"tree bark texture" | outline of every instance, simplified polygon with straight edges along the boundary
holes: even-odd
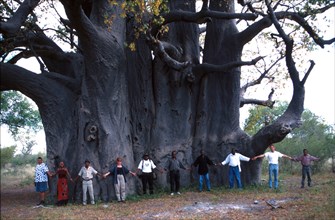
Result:
[[[185,72],[172,68],[159,56],[152,53],[152,46],[144,35],[134,40],[134,21],[119,16],[122,12],[120,0],[118,6],[109,5],[107,1],[73,1],[61,0],[72,27],[77,32],[79,50],[75,53],[65,53],[41,33],[33,46],[35,52],[42,60],[47,69],[39,75],[8,63],[1,63],[1,90],[19,90],[38,104],[46,135],[48,166],[56,166],[62,159],[70,169],[72,176],[76,176],[86,159],[90,160],[93,167],[104,174],[114,164],[117,157],[122,157],[125,165],[131,170],[136,170],[143,154],[147,152],[158,167],[163,167],[174,149],[178,152],[177,156],[186,167],[190,167],[202,148],[215,163],[222,162],[234,147],[243,155],[251,157],[264,152],[269,145],[280,141],[293,129],[298,126],[303,107],[304,97],[304,85],[291,73],[294,89],[294,94],[288,109],[278,120],[265,127],[252,137],[240,129],[240,86],[241,67],[237,65],[231,68],[214,71],[195,71],[193,81],[188,81]],[[235,19],[222,19],[216,15],[222,13],[235,13],[235,1],[218,1],[210,1],[209,10],[218,12],[207,22],[203,57],[200,56],[200,30],[198,24],[187,22],[186,19],[168,24],[169,31],[158,39],[167,46],[166,53],[173,59],[181,63],[188,62],[195,66],[201,63],[222,66],[240,62],[244,44],[253,38],[255,33],[270,26],[275,20],[268,17],[243,32],[237,31]],[[106,179],[94,178],[95,195],[106,201],[114,198],[114,192],[111,176]],[[242,162],[242,179],[244,184],[258,183],[260,178],[260,161],[246,163]],[[228,184],[228,167],[216,167],[210,167],[210,176],[213,185]],[[182,1],[174,0],[167,3],[171,12],[180,10],[195,14],[195,1],[189,0]],[[181,186],[197,184],[197,171],[182,171]],[[141,192],[141,184],[138,178],[128,177],[127,187],[128,193]],[[2,32],[5,38],[17,34],[16,22],[8,24]],[[156,186],[166,187],[168,183],[168,174],[158,175]],[[136,51],[131,51],[123,45],[135,40]],[[289,70],[293,60],[287,59],[289,73],[294,72],[294,66]],[[110,24],[105,24],[105,19],[110,16],[114,16]],[[41,46],[48,48],[48,52],[40,50]],[[56,187],[52,187],[52,193],[56,193]],[[80,193],[76,193],[78,201]],[[76,190],[81,190],[77,185]]]

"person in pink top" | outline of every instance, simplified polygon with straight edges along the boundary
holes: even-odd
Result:
[[[303,149],[303,155],[300,156],[292,159],[292,160],[297,162],[300,161],[302,166],[302,175],[301,188],[304,188],[305,179],[307,174],[307,178],[308,186],[311,187],[311,177],[310,166],[312,162],[312,161],[316,161],[320,159],[309,154],[307,149]]]

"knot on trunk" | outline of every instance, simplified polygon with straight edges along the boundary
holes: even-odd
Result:
[[[92,126],[88,126],[87,130],[88,132],[86,133],[88,133],[86,137],[86,141],[91,142],[91,141],[95,141],[97,138],[98,127],[95,125],[90,125]]]
[[[292,127],[291,126],[287,124],[283,124],[280,130],[281,134],[284,134],[285,135],[291,132],[292,131]]]

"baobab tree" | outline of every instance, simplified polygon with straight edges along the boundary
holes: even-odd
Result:
[[[122,156],[128,167],[135,169],[144,152],[149,152],[157,164],[164,164],[172,150],[177,150],[178,156],[189,166],[202,148],[212,160],[221,161],[234,147],[247,156],[263,153],[269,144],[279,142],[295,128],[299,127],[304,101],[304,85],[314,65],[313,61],[302,64],[306,71],[299,70],[294,61],[296,49],[311,43],[320,47],[333,43],[334,39],[323,39],[311,23],[317,14],[321,14],[334,7],[334,1],[303,1],[193,0],[60,0],[59,5],[66,11],[66,17],[59,17],[59,28],[51,35],[46,33],[52,29],[40,26],[37,8],[41,4],[53,5],[54,1],[26,0],[13,2],[4,0],[1,22],[1,90],[17,90],[29,97],[37,104],[42,120],[46,137],[48,162],[55,163],[62,158],[75,175],[85,159],[90,159],[94,167],[102,172],[106,171],[117,156]],[[286,111],[275,121],[268,123],[255,135],[249,136],[240,127],[240,108],[248,104],[254,104],[272,107],[275,102],[273,96],[275,89],[269,89],[269,99],[245,98],[246,91],[255,85],[274,80],[274,75],[288,75],[293,87],[293,95]],[[275,52],[270,58],[257,53],[245,58],[245,45],[261,35],[265,35],[263,44]],[[258,183],[260,176],[260,161],[243,164],[242,180],[245,184]],[[18,60],[34,56],[40,65],[40,73],[35,73],[16,65]],[[213,168],[211,177],[214,184],[223,184],[226,180],[227,168]],[[258,67],[251,81],[241,84],[243,73]],[[67,51],[61,48],[55,39],[55,35],[69,43],[73,50]],[[104,196],[110,189],[106,181],[97,179]],[[182,184],[189,184],[193,174],[185,173]],[[136,181],[132,178],[129,189],[132,193],[136,191]],[[165,186],[166,178],[160,175],[158,183]],[[43,13],[49,13],[56,7],[45,7]],[[281,72],[276,71],[279,64],[285,65]],[[298,40],[303,34],[305,41]],[[99,187],[95,187],[97,195]]]

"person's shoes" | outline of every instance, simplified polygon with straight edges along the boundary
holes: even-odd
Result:
[[[208,189],[206,190],[209,192],[212,190]]]
[[[181,195],[181,193],[179,192],[176,193],[179,195]]]
[[[36,205],[39,206],[44,206],[45,205],[45,201],[41,201]]]
[[[311,183],[309,183],[308,186],[311,187]]]
[[[123,203],[127,202],[125,200],[121,200],[122,204]]]
[[[304,188],[303,184],[300,188]]]
[[[86,206],[88,204],[85,202],[83,202],[83,205]]]
[[[169,195],[173,196],[175,194],[173,192]]]
[[[118,200],[118,203],[121,203],[121,200]]]
[[[95,204],[94,200],[92,203],[91,201],[91,205],[95,205]]]

